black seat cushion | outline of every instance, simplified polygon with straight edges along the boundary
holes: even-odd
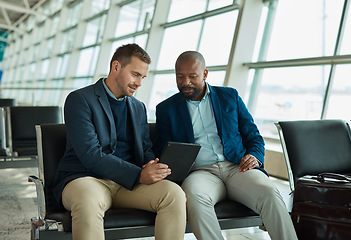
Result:
[[[11,121],[11,135],[12,145],[13,151],[18,153],[19,156],[30,155],[36,155],[37,151],[35,125],[47,123],[62,123],[62,112],[60,107],[56,106],[12,106],[8,108]]]
[[[342,120],[310,120],[308,121],[284,121],[279,123],[283,133],[291,168],[293,173],[294,183],[296,183],[297,179],[306,175],[314,175],[325,172],[343,173],[345,174],[351,172],[351,150],[350,129],[348,123]]]
[[[105,229],[120,228],[126,227],[141,226],[153,226],[155,222],[156,213],[151,212],[137,209],[111,209],[106,212],[104,219],[104,225]],[[215,205],[215,211],[219,220],[224,219],[238,218],[242,218],[250,216],[257,216],[257,213],[243,205],[234,201],[226,200],[221,202],[220,202]],[[47,214],[46,218],[57,221],[62,222],[63,226],[65,232],[72,232],[72,221],[71,216],[69,211],[64,212],[52,212]]]

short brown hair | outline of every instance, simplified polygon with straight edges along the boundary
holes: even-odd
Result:
[[[110,63],[110,71],[112,67],[112,63],[116,60],[120,63],[123,68],[131,62],[131,57],[134,56],[138,57],[141,60],[148,64],[152,63],[151,62],[151,59],[147,52],[138,45],[134,43],[132,44],[128,44],[120,46],[122,47],[117,48],[113,55],[111,60]]]

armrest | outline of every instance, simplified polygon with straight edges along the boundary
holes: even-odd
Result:
[[[43,182],[41,179],[35,176],[29,176],[28,178],[28,182],[32,182],[35,184],[37,196],[38,210],[38,218],[35,222],[35,225],[38,225],[43,226],[45,223],[46,208],[45,207],[45,199]]]

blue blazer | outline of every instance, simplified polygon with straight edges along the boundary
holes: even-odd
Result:
[[[65,153],[59,164],[57,171],[54,185],[55,187],[54,193],[57,203],[61,204],[61,194],[63,189],[68,182],[80,177],[89,176],[110,179],[128,189],[132,189],[139,181],[142,165],[155,158],[151,148],[152,144],[149,135],[149,128],[147,120],[145,105],[133,97],[126,97],[128,109],[131,119],[132,128],[134,133],[134,162],[130,163],[114,155],[114,151],[118,151],[116,128],[112,111],[109,102],[107,94],[102,82],[105,79],[101,79],[94,84],[84,88],[71,92],[66,99],[64,110],[65,121],[67,132],[67,141]]]
[[[261,170],[263,170],[264,158],[264,141],[252,117],[238,93],[236,89],[225,87],[216,87],[208,85],[210,92],[210,97],[213,108],[219,136],[222,142],[224,155],[229,161],[239,164],[242,157],[247,154],[251,154],[257,158],[262,163]],[[167,141],[172,141],[194,143],[194,136],[192,124],[186,101],[181,96],[179,92],[156,106],[156,126],[155,139],[153,148],[156,156],[160,155],[164,146]]]

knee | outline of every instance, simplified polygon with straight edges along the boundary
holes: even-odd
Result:
[[[280,205],[285,202],[283,200],[283,199],[278,189],[274,186],[269,185],[264,187],[263,188],[261,192],[260,196],[258,200],[258,207],[265,208],[265,207],[276,208],[275,206]]]
[[[181,209],[185,207],[186,199],[185,193],[184,192],[179,185],[167,180],[160,182],[162,186],[161,188],[162,190],[161,202],[165,205],[169,206],[173,206],[177,208],[179,207]]]
[[[79,196],[79,198],[72,202],[71,209],[72,214],[78,214],[87,218],[96,217],[103,218],[105,214],[105,211],[109,208],[108,203],[107,203],[99,198],[89,195],[91,196],[82,195],[84,196]]]
[[[189,208],[196,207],[200,205],[212,206],[216,203],[213,202],[211,197],[205,192],[197,191],[197,189],[195,188],[190,188],[184,185],[182,185],[182,187],[186,195],[187,201],[187,207]]]
[[[261,192],[262,192],[265,199],[269,200],[282,199],[282,198],[278,189],[275,185],[268,185],[264,186]]]

